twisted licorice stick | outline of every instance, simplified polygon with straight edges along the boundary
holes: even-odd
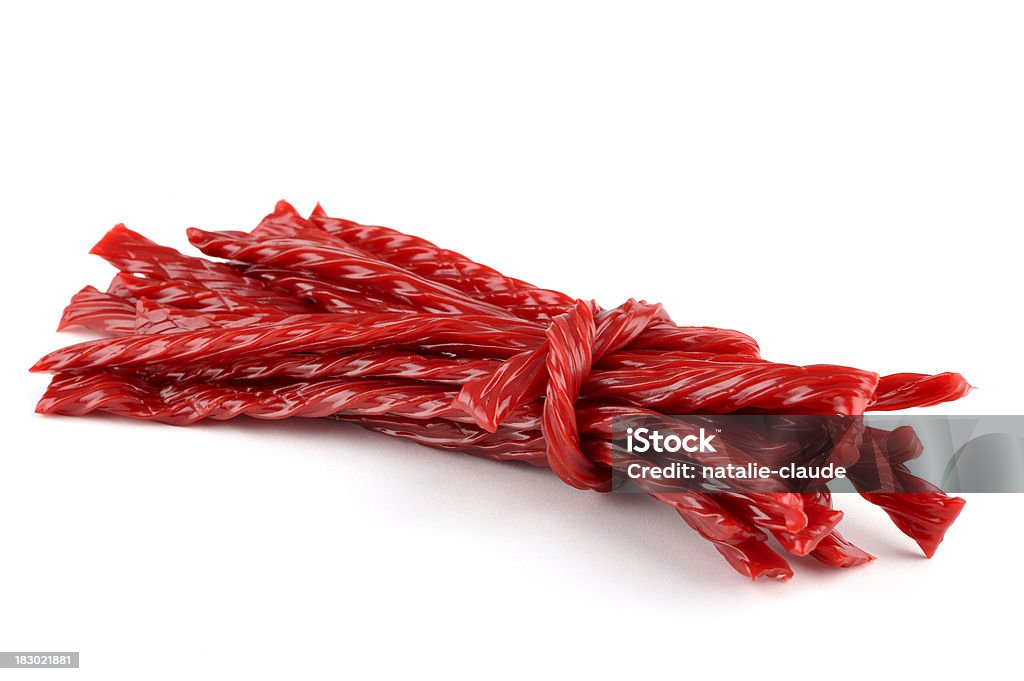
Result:
[[[326,313],[288,313],[266,308],[257,308],[250,311],[209,311],[203,312],[158,304],[146,299],[140,299],[136,305],[135,332],[139,334],[160,334],[209,329],[235,329],[272,324],[278,325],[304,322],[320,322],[327,323],[340,321],[359,322],[369,313],[361,310],[347,309],[343,311]]]
[[[505,428],[493,433],[481,429],[474,425],[445,419],[421,419],[398,416],[391,414],[381,415],[349,414],[335,414],[333,418],[394,437],[407,440],[433,448],[461,452],[488,459],[522,461],[536,466],[547,467],[546,445],[540,431]]]
[[[606,490],[610,482],[610,469],[596,463],[581,450],[575,410],[575,404],[583,383],[589,374],[593,359],[593,348],[596,331],[592,308],[580,300],[569,311],[555,317],[546,333],[549,350],[546,357],[547,381],[543,411],[542,430],[546,441],[549,465],[563,482],[580,489]]]
[[[966,502],[963,498],[951,496],[932,486],[930,490],[883,493],[863,492],[862,496],[872,503],[882,508],[897,527],[905,534],[915,540],[927,557],[932,557],[945,536],[946,532],[959,515]],[[926,481],[915,478],[917,485]]]
[[[431,281],[383,261],[368,257],[356,250],[340,245],[295,238],[279,238],[260,240],[228,232],[210,232],[190,227],[188,234],[191,243],[207,255],[237,260],[244,262],[309,272],[325,279],[347,285],[353,285],[393,297],[422,311],[465,314],[484,314],[501,317],[515,317],[504,309],[472,298],[451,287]]]
[[[72,297],[62,314],[58,327],[58,332],[76,327],[83,328],[106,335],[122,336],[134,333],[135,327],[135,305],[115,295],[99,291],[91,286],[86,286]]]
[[[973,388],[960,373],[945,372],[938,374],[902,373],[880,376],[874,398],[866,409],[872,411],[888,411],[916,407],[932,406],[959,399],[967,395]],[[665,372],[671,372],[678,366],[678,361],[702,360],[725,363],[763,363],[768,361],[762,358],[745,355],[723,354],[712,352],[689,352],[682,356],[661,351],[648,351],[631,347],[629,353],[619,353],[603,359],[598,366],[603,369],[646,369],[657,368]]]
[[[184,363],[294,352],[317,352],[348,349],[355,350],[378,347],[423,349],[427,352],[444,349],[460,350],[468,356],[507,357],[539,343],[543,332],[530,322],[473,315],[447,316],[440,315],[384,313],[324,316],[313,315],[311,319],[291,323],[226,329],[217,328],[170,335],[143,335],[124,338],[104,339],[77,344],[48,354],[32,367],[33,371],[63,371],[75,369],[96,369],[152,363]]]
[[[376,312],[399,311],[417,311],[414,307],[392,298],[327,280],[305,272],[261,265],[242,263],[236,263],[231,266],[245,277],[256,279],[268,288],[287,293],[316,307],[318,311],[329,313],[359,311]]]
[[[550,316],[550,304],[558,305],[554,314],[564,311],[573,299],[556,292],[530,294],[531,285],[509,278],[453,252],[438,248],[429,242],[384,228],[361,226],[348,221],[325,218],[325,223],[332,228],[328,231],[315,218],[305,219],[287,202],[281,200],[251,233],[251,237],[261,240],[284,238],[298,238],[341,247],[364,256],[391,264],[435,282],[449,286],[479,300],[513,312],[520,318],[546,321]],[[277,287],[288,287],[293,291],[298,288],[295,281],[303,275],[294,274],[290,276],[275,275],[272,280]],[[326,306],[323,292],[313,296]],[[527,295],[517,295],[521,287]],[[340,308],[331,305],[330,312]]]
[[[264,308],[246,312],[240,311],[223,312],[217,311],[200,312],[158,304],[144,298],[136,302],[135,333],[139,335],[154,334],[169,334],[202,330],[231,329],[239,329],[283,322],[338,321],[348,321],[354,319],[353,312],[324,314],[290,314]]]
[[[602,372],[585,390],[582,397],[642,405],[666,413],[682,414],[698,412],[728,413],[747,408],[779,413],[802,414],[861,414],[875,398],[878,375],[872,372],[831,365],[814,365],[803,367],[770,363],[734,363],[697,360],[678,360],[661,367],[662,371],[616,370]]]
[[[286,378],[309,380],[328,378],[398,378],[458,386],[476,377],[490,373],[499,363],[495,361],[467,358],[453,358],[389,350],[371,350],[346,353],[294,354],[271,357],[243,358],[224,365],[199,363],[185,368],[174,365],[147,365],[145,371],[173,382],[258,381]]]
[[[959,399],[965,396],[972,390],[972,386],[958,373],[947,372],[934,375],[911,373],[900,373],[882,377],[879,383],[877,399],[870,405],[872,410],[895,410],[916,407],[925,407]]]
[[[875,557],[847,540],[837,531],[833,530],[830,534],[822,539],[810,555],[821,562],[833,567],[845,568],[854,567],[873,561]]]
[[[263,312],[293,313],[298,311],[292,307],[282,310],[277,303],[277,295],[269,291],[266,296],[256,297],[237,294],[225,289],[212,289],[199,282],[180,279],[155,279],[137,276],[122,272],[115,275],[107,291],[132,302],[145,298],[152,303],[200,312],[232,312],[241,314]],[[312,312],[316,309],[310,306],[302,311]]]
[[[179,425],[187,425],[203,419],[225,420],[244,415],[264,419],[281,419],[291,417],[323,417],[346,413],[369,415],[390,414],[419,419],[443,419],[471,422],[464,414],[452,409],[450,404],[455,392],[425,383],[395,379],[335,379],[311,381],[292,381],[279,385],[216,383],[158,383],[134,374],[98,371],[88,374],[57,374],[35,409],[40,413],[54,413],[77,416],[97,411]],[[519,430],[537,429],[540,415],[528,409],[510,417],[510,427]]]
[[[121,223],[112,228],[89,252],[100,256],[123,272],[140,275],[155,279],[179,279],[198,282],[211,289],[225,289],[235,294],[259,300],[267,300],[283,310],[295,312],[309,311],[308,305],[286,294],[269,290],[257,281],[244,277],[227,264],[184,255],[172,248],[161,246],[126,227]]]
[[[928,558],[934,555],[946,532],[959,515],[965,503],[964,499],[946,494],[930,483],[912,474],[905,463],[920,455],[924,447],[911,427],[901,427],[890,432],[874,428],[866,428],[861,448],[866,464],[870,465],[866,476],[863,467],[854,466],[849,471],[850,480],[865,499],[883,509],[898,528],[917,543]],[[892,467],[887,472],[881,464],[888,464]],[[872,491],[878,489],[893,490],[884,492]],[[882,478],[875,477],[881,472]]]
[[[559,292],[540,288],[503,274],[453,251],[441,248],[424,239],[384,227],[365,225],[346,220],[328,217],[318,204],[308,221],[345,242],[380,259],[429,279],[447,284],[492,304],[509,310],[527,319],[545,319],[565,312],[574,302],[573,298]],[[294,208],[284,202],[279,202],[274,214],[280,220],[292,219],[293,224],[305,224]]]

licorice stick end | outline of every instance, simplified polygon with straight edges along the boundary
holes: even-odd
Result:
[[[716,549],[737,572],[748,577],[753,581],[764,578],[785,582],[789,581],[794,575],[792,569],[785,559],[777,553],[761,538],[756,538],[733,544],[722,542],[715,542]]]
[[[809,555],[815,559],[831,567],[848,568],[860,566],[875,561],[876,557],[857,546],[846,540],[838,532],[834,531],[824,538]]]
[[[916,539],[926,558],[932,558],[943,540],[946,532],[953,524],[965,506],[966,500],[960,497],[947,497],[942,505],[942,511],[941,518],[935,529],[934,533],[931,537]]]
[[[199,244],[205,243],[207,234],[204,230],[194,227],[188,227],[186,230],[187,237],[190,243],[198,247],[199,247]]]
[[[130,229],[123,223],[118,223],[106,232],[102,238],[89,250],[89,254],[96,255],[105,259],[109,256],[118,255],[122,250],[122,241],[126,238],[145,244],[153,244],[153,242],[140,234]]]
[[[90,285],[86,285],[73,296],[70,303],[64,308],[56,330],[60,332],[77,325],[74,319],[75,313],[75,302],[79,297],[87,295],[95,294],[100,292],[96,288]]]

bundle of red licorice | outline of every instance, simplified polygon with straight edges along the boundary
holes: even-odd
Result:
[[[306,219],[284,201],[251,232],[188,230],[189,241],[211,259],[187,256],[117,225],[91,250],[120,270],[105,292],[88,286],[72,297],[59,328],[82,327],[111,337],[62,348],[42,358],[31,370],[55,374],[36,411],[77,416],[97,411],[176,424],[246,415],[258,418],[331,417],[433,447],[550,467],[567,485],[609,492],[616,466],[612,429],[616,419],[674,414],[795,414],[856,416],[864,412],[932,405],[963,397],[971,388],[959,374],[878,374],[841,366],[776,364],[761,358],[755,340],[734,330],[675,325],[661,306],[632,300],[611,310],[517,280],[422,239],[385,228],[330,217],[319,207]],[[792,555],[809,555],[833,567],[850,567],[873,559],[835,532],[841,516],[824,487],[811,492],[682,491],[650,485],[645,491],[670,506],[744,575],[789,579],[793,571],[767,538]],[[911,474],[905,463],[921,452],[913,432],[864,429],[855,449],[885,455],[889,491],[857,487],[863,497],[883,509],[930,557],[964,504]]]

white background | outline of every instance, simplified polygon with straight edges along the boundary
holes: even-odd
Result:
[[[798,559],[793,582],[749,584],[666,508],[650,500],[579,493],[542,471],[441,453],[327,422],[235,423],[179,428],[110,419],[44,418],[31,413],[47,379],[25,372],[38,355],[79,338],[52,333],[68,297],[86,283],[105,285],[112,270],[85,251],[118,220],[164,243],[185,248],[184,227],[250,228],[283,197],[307,212],[320,199],[331,213],[417,233],[526,280],[614,305],[631,296],[663,301],[679,322],[737,327],[760,339],[765,356],[779,361],[844,363],[886,372],[959,370],[980,389],[935,413],[1021,413],[1020,282],[1024,132],[1024,17],[1018,2],[550,3],[280,3],[10,3],[0,16],[4,308],[0,514],[0,650],[81,650],[83,668],[31,674],[89,678],[368,678],[388,675],[658,677],[858,677],[864,674],[980,675],[1006,662],[1019,646],[1020,496],[974,496],[934,560],[924,561],[876,507],[844,497],[844,533],[880,558],[868,568],[835,572]]]

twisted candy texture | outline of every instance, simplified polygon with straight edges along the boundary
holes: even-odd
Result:
[[[85,329],[106,335],[116,336],[132,334],[135,330],[136,316],[135,305],[126,299],[107,293],[101,292],[91,286],[86,286],[74,295],[62,314],[58,327],[59,331],[77,328]]]

